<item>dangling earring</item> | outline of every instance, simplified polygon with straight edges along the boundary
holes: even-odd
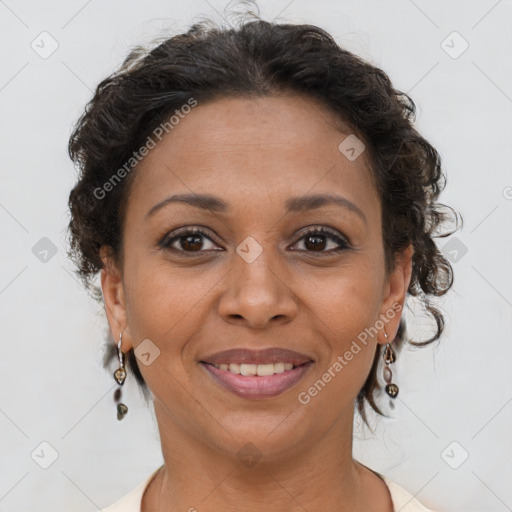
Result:
[[[122,420],[127,413],[128,409],[126,405],[120,401],[122,395],[122,391],[121,387],[124,383],[127,374],[124,365],[123,357],[123,353],[121,349],[122,339],[122,334],[121,332],[119,339],[117,347],[117,352],[119,360],[119,367],[113,374],[116,381],[120,386],[114,393],[114,400],[117,404],[117,419]]]
[[[396,361],[396,355],[389,342],[388,335],[384,330],[384,332],[386,339],[386,346],[384,352],[383,357],[385,364],[383,371],[383,377],[386,384],[385,390],[389,397],[393,399],[397,397],[399,390],[398,386],[396,384],[392,383],[393,375],[389,365]],[[391,399],[389,403],[391,408],[394,408],[394,404]]]

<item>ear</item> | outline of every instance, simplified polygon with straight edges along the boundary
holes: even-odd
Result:
[[[414,252],[413,245],[411,244],[396,256],[395,267],[384,286],[382,304],[380,311],[379,319],[384,323],[384,327],[378,332],[378,342],[384,344],[387,342],[384,330],[388,336],[390,344],[395,339],[399,326],[403,311],[406,296],[410,283],[412,271],[412,257]]]
[[[110,248],[103,246],[100,250],[100,256],[103,262],[103,267],[101,271],[101,284],[106,313],[112,335],[116,345],[122,332],[122,348],[123,352],[130,350],[133,346],[132,340],[128,329],[124,289],[121,271],[119,269],[110,254]]]

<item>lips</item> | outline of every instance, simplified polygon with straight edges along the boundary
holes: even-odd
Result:
[[[237,349],[231,349],[224,351],[215,353],[202,359],[202,362],[214,365],[227,364],[253,364],[258,365],[262,364],[287,363],[298,366],[308,362],[313,361],[313,358],[305,354],[290,350],[274,347],[261,350]]]
[[[217,383],[234,394],[247,399],[261,399],[273,397],[281,394],[293,387],[302,379],[314,362],[313,358],[305,354],[285,349],[274,348],[255,351],[246,349],[232,349],[210,355],[199,361],[201,365],[213,379]]]

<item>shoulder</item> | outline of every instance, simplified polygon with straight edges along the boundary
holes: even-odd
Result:
[[[113,504],[103,509],[103,512],[140,512],[140,509],[143,495],[145,490],[153,478],[161,468],[159,467],[150,475],[142,481],[128,493]]]
[[[436,512],[428,508],[423,505],[411,494],[397,483],[379,472],[359,462],[357,463],[371,472],[384,481],[389,491],[394,511],[405,512]]]
[[[389,490],[395,510],[399,510],[401,512],[434,512],[434,511],[425,507],[413,496],[398,484],[392,480],[383,475],[379,475],[385,482]]]

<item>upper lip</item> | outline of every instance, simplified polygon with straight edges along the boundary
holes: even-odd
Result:
[[[254,350],[239,348],[231,349],[215,353],[201,359],[201,362],[213,364],[227,364],[231,363],[240,364],[255,364],[276,363],[281,362],[286,363],[290,363],[295,366],[314,361],[311,357],[305,354],[282,348],[273,347],[268,349]]]

